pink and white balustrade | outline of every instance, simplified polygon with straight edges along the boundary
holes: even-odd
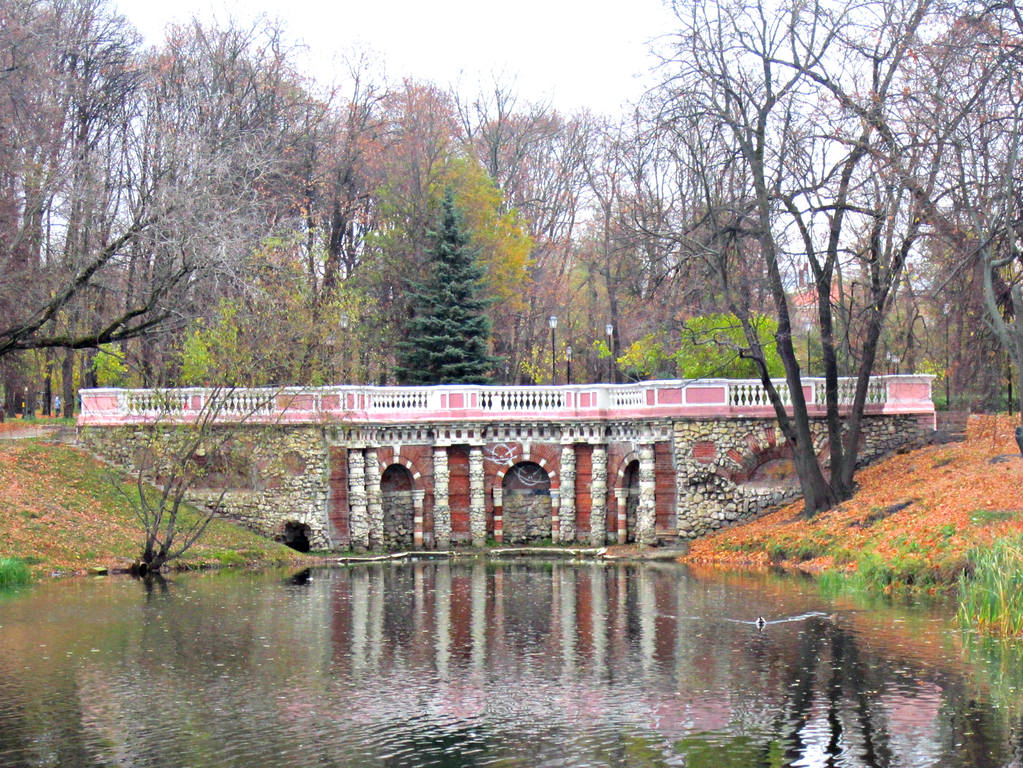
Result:
[[[109,426],[163,422],[189,422],[212,415],[217,421],[264,423],[366,423],[377,424],[538,420],[553,422],[582,420],[613,421],[648,419],[774,417],[774,409],[760,380],[701,379],[653,381],[622,385],[590,384],[563,386],[510,386],[442,385],[426,387],[392,387],[348,386],[212,389],[94,389],[81,391],[80,426]],[[930,375],[894,375],[873,377],[868,385],[866,414],[916,414],[923,418],[934,416]],[[805,378],[801,386],[812,417],[825,415],[825,379]],[[839,404],[844,412],[850,408],[855,390],[855,379],[839,379]],[[788,385],[783,380],[775,383],[785,404],[791,403]]]

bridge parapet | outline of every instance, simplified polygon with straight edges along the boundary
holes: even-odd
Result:
[[[225,422],[316,424],[336,422],[386,424],[472,421],[476,422],[542,419],[549,422],[654,419],[773,417],[774,409],[760,380],[699,379],[650,381],[623,385],[595,384],[526,387],[516,386],[444,385],[425,387],[330,386],[309,388],[163,389],[96,389],[80,391],[82,406],[78,422],[82,426],[106,426],[163,422],[192,422],[210,412],[215,398],[214,419]],[[871,414],[917,414],[923,417],[934,414],[930,375],[896,375],[871,378],[864,412]],[[804,378],[801,386],[812,417],[825,414],[825,379]],[[839,379],[838,397],[841,410],[850,409],[855,389],[855,379]],[[775,382],[785,404],[791,405],[791,395],[785,381]]]

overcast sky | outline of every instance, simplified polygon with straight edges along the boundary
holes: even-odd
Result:
[[[377,55],[389,80],[410,76],[445,86],[459,82],[464,93],[475,93],[477,83],[491,83],[494,75],[516,83],[518,94],[532,101],[549,100],[564,113],[586,108],[598,113],[617,114],[624,102],[637,100],[649,83],[651,63],[647,42],[671,30],[671,16],[659,0],[517,0],[513,3],[473,0],[360,0],[356,1],[292,0],[286,3],[261,0],[113,0],[116,6],[152,44],[161,41],[166,24],[191,18],[250,21],[261,14],[281,19],[292,40],[306,44],[309,71],[320,84],[342,79],[337,57],[357,47]]]

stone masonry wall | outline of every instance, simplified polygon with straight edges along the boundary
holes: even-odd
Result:
[[[504,503],[504,542],[510,544],[518,544],[550,539],[552,534],[551,525],[552,506],[550,493],[519,490],[506,490],[503,495]]]
[[[399,490],[382,493],[383,523],[383,546],[385,550],[397,550],[408,549],[413,546],[414,520],[414,511],[412,490]]]
[[[791,455],[784,437],[772,419],[729,419],[725,420],[680,420],[673,426],[677,463],[677,532],[680,537],[695,538],[758,513],[768,508],[800,497],[800,488],[796,476],[750,482],[759,466],[773,459],[782,459]],[[857,466],[863,466],[885,455],[920,435],[922,431],[916,416],[869,416],[863,418],[862,435]],[[811,425],[815,449],[822,462],[827,463],[827,428],[824,420],[815,420]]]
[[[272,538],[282,539],[287,524],[305,526],[312,548],[375,547],[406,549],[414,526],[421,526],[423,546],[445,548],[454,543],[481,545],[492,532],[492,499],[510,466],[521,460],[537,463],[550,479],[550,496],[518,496],[504,489],[504,540],[548,538],[597,544],[618,539],[618,502],[626,468],[635,462],[637,475],[627,501],[628,534],[644,541],[660,535],[694,538],[799,496],[798,480],[793,476],[789,450],[773,419],[695,419],[647,425],[647,437],[616,441],[610,434],[589,434],[590,442],[565,443],[554,433],[528,442],[516,437],[483,445],[437,446],[425,434],[408,444],[387,433],[358,436],[350,449],[319,426],[281,425],[234,425],[214,428],[195,454],[204,471],[203,486],[190,492],[188,499],[201,505],[213,503],[225,489],[223,515]],[[152,466],[175,438],[187,433],[185,426],[82,427],[80,442],[104,458],[125,467]],[[864,465],[923,433],[916,416],[865,416],[859,460]],[[383,495],[381,476],[392,463],[407,468],[415,494]],[[826,424],[821,419],[811,424],[818,456],[828,461]],[[333,504],[334,525],[328,521],[329,504]]]
[[[272,428],[254,425],[232,425],[211,430],[209,438],[196,454],[207,470],[201,486],[187,493],[187,500],[201,507],[215,502],[225,488],[222,516],[267,536],[281,540],[286,522],[307,526],[310,545],[315,549],[326,549],[332,546],[327,519],[328,455],[321,429],[313,427]],[[133,426],[129,427],[84,427],[79,430],[79,443],[104,459],[134,472],[143,461],[148,466],[158,465],[160,456],[179,428]],[[158,482],[158,469],[151,473]]]

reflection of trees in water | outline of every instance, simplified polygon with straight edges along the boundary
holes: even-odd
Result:
[[[14,676],[0,675],[0,765],[30,765],[85,766],[92,764],[86,730],[81,727],[83,713],[79,705],[81,698],[77,681],[70,675],[59,677],[54,688],[39,687],[39,681],[18,681]]]
[[[1013,762],[1013,766],[1023,766],[1023,645],[1019,641],[1007,642],[996,638],[984,637],[971,633],[964,633],[964,656],[976,671],[976,685],[964,686],[961,695],[974,709],[981,710],[987,718],[995,720],[991,727],[984,728],[985,733],[994,733],[999,741],[1004,739],[1010,744]],[[979,704],[981,690],[995,707]],[[954,723],[957,707],[951,707],[949,723]],[[957,676],[952,679],[957,685],[963,682],[964,678]]]
[[[430,765],[496,762],[522,767],[544,759],[602,764],[663,765],[675,753],[690,766],[769,766],[803,762],[865,768],[918,762],[948,766],[1008,765],[1020,748],[1020,658],[969,645],[966,652],[995,671],[989,680],[971,681],[947,654],[918,655],[920,640],[869,614],[827,616],[816,611],[797,621],[772,623],[761,633],[748,620],[775,592],[691,579],[675,567],[505,563],[459,565],[425,562],[312,572],[308,580],[178,579],[163,590],[124,589],[115,594],[126,610],[106,615],[103,601],[79,609],[98,615],[49,649],[50,665],[0,666],[0,710],[0,764],[32,764],[25,757],[46,748],[64,764],[216,765],[223,745],[232,743],[240,756],[274,754],[282,766],[355,762],[419,754]],[[773,602],[789,610],[818,606],[816,600],[793,596]],[[1006,674],[1005,686],[984,693]]]
[[[511,696],[532,672],[547,680],[560,675],[571,689],[589,674],[586,694],[607,706],[603,680],[613,687],[634,679],[655,684],[641,692],[643,705],[666,715],[657,725],[665,735],[679,738],[684,750],[697,748],[698,741],[681,725],[687,716],[717,721],[718,728],[730,724],[749,734],[731,746],[744,756],[755,754],[766,763],[775,754],[792,763],[816,754],[831,762],[863,766],[885,766],[899,763],[906,749],[934,749],[939,756],[975,751],[954,746],[957,739],[973,730],[993,731],[978,724],[953,737],[938,730],[939,713],[926,711],[931,702],[913,693],[924,684],[937,691],[950,690],[946,681],[933,682],[934,674],[901,658],[889,663],[875,656],[862,636],[837,618],[811,614],[783,637],[781,625],[758,635],[750,626],[737,633],[703,631],[680,601],[677,572],[631,567],[584,569],[555,565],[541,569],[518,564],[490,567],[484,579],[470,579],[469,573],[446,565],[428,567],[427,583],[433,583],[438,567],[450,573],[448,624],[451,666],[444,679],[455,680],[465,659],[497,671]],[[729,699],[729,686],[745,675],[753,679],[753,700],[717,713],[714,706]],[[903,721],[911,708],[931,716],[932,732],[915,732]],[[682,697],[688,713],[674,710],[679,691],[715,691],[718,702]],[[720,602],[723,594],[712,588],[697,602],[701,610]],[[972,742],[978,754],[997,752],[997,745],[977,735]],[[656,674],[675,673],[678,689],[660,690]],[[557,706],[534,691],[537,718],[544,707]],[[502,594],[495,594],[495,573],[506,582]],[[898,724],[901,741],[892,737],[892,719]],[[680,657],[690,668],[678,669]],[[464,588],[475,596],[466,599]]]
[[[800,633],[797,659],[788,666],[791,671],[788,700],[774,729],[784,745],[786,761],[795,762],[817,748],[832,765],[841,756],[845,762],[853,755],[857,764],[865,766],[887,766],[891,764],[886,722],[875,696],[884,686],[884,678],[877,668],[862,662],[856,636],[842,629],[829,619],[813,617],[807,620],[805,631]],[[810,729],[811,719],[821,706],[826,706],[827,735],[818,728]],[[809,733],[816,738],[812,741],[805,735]]]

